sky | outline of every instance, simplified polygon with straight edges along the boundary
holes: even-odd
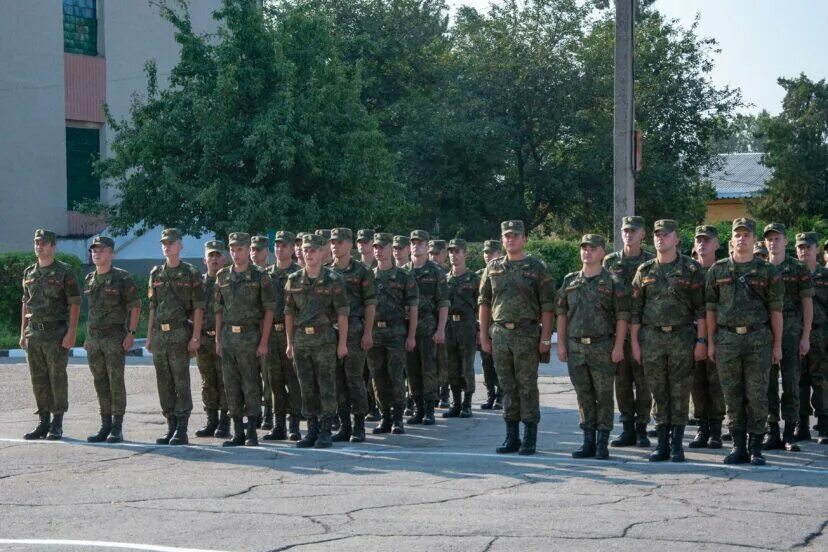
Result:
[[[714,56],[715,66],[711,76],[715,84],[741,88],[744,102],[752,105],[741,110],[746,113],[755,113],[765,109],[774,115],[780,111],[784,92],[776,81],[779,76],[795,77],[803,72],[813,80],[828,79],[828,0],[658,0],[654,6],[667,16],[677,19],[685,27],[691,26],[696,15],[700,14],[699,36],[716,38],[722,51]],[[448,0],[452,6],[469,5],[485,12],[490,0]]]

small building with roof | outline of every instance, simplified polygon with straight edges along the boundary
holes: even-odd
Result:
[[[739,217],[747,216],[747,200],[761,193],[772,174],[772,169],[762,164],[762,153],[733,153],[729,154],[721,154],[717,168],[709,173],[706,177],[715,188],[716,197],[707,203],[707,211],[704,223],[713,224],[723,221],[730,221]]]

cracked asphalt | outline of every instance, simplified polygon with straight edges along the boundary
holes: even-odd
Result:
[[[98,429],[97,404],[88,367],[78,358],[70,366],[70,412],[66,415],[64,442],[25,442],[20,437],[36,423],[26,365],[7,360],[0,365],[3,384],[0,388],[0,550],[145,550],[178,551],[387,550],[496,551],[567,550],[634,551],[669,548],[672,552],[708,550],[828,550],[828,447],[808,442],[800,453],[769,452],[767,467],[725,466],[720,461],[727,451],[687,450],[686,464],[648,463],[645,449],[611,449],[611,461],[574,461],[569,453],[579,445],[576,402],[564,365],[543,365],[540,380],[543,417],[539,430],[539,454],[529,457],[495,455],[494,448],[504,438],[500,414],[475,410],[473,419],[439,419],[436,427],[408,426],[406,436],[372,436],[362,445],[339,445],[327,450],[299,450],[287,443],[265,444],[257,448],[221,449],[219,440],[194,438],[192,432],[203,423],[203,413],[195,410],[191,425],[191,447],[155,446],[164,425],[158,407],[153,366],[147,359],[128,359],[126,442],[119,445],[89,445],[84,438]],[[200,404],[198,372],[191,368],[195,404]]]

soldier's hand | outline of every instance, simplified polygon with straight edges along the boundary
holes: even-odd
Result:
[[[541,341],[542,342],[539,342],[538,350],[541,355],[548,353],[551,349],[551,343],[547,344],[546,344]]]
[[[268,352],[268,343],[260,343],[258,346],[256,351],[257,357],[263,357],[267,356]]]
[[[25,336],[21,336],[19,341],[19,345],[21,349],[27,349],[27,340]]]
[[[149,352],[152,352],[152,349],[151,338],[148,336],[146,340],[144,348]]]
[[[294,358],[293,347],[291,344],[288,344],[286,348],[286,356],[289,360]]]
[[[633,339],[631,342],[631,348],[632,356],[636,363],[641,364],[641,351],[639,343]]]
[[[364,333],[361,339],[361,347],[363,351],[368,351],[373,347],[373,343],[372,334]]]
[[[707,357],[711,362],[716,363],[716,350],[715,345],[711,342],[709,342],[707,348]]]
[[[123,348],[125,352],[128,352],[132,347],[134,343],[134,337],[130,332],[124,339],[122,343]]]
[[[409,352],[413,352],[416,347],[416,338],[414,337],[408,337],[406,340],[406,350]]]
[[[433,336],[432,340],[437,344],[445,344],[445,330],[442,330],[442,331],[438,329]]]
[[[491,342],[490,340],[486,338],[487,339],[482,338],[482,334],[481,333],[481,337],[480,346],[482,351],[490,354],[492,353],[492,349]]]
[[[557,348],[557,356],[560,362],[567,362],[568,358],[568,353],[567,349],[565,345],[559,342]]]
[[[344,359],[348,354],[348,349],[346,344],[342,344],[337,346],[337,357],[340,359]]]
[[[623,346],[614,347],[614,346],[611,353],[611,361],[616,364],[622,362],[624,359],[624,351]]]
[[[772,364],[778,364],[782,361],[783,355],[781,345],[778,347],[773,347],[772,358]]]
[[[62,347],[65,349],[70,349],[74,347],[76,343],[76,335],[73,333],[67,333],[64,337],[62,341]]]
[[[694,350],[694,357],[695,361],[704,361],[707,357],[707,345],[700,343],[696,343]]]
[[[805,356],[809,353],[810,349],[810,340],[808,339],[801,339],[799,345],[799,353],[800,357],[804,357]]]
[[[193,356],[197,353],[197,352],[200,346],[200,338],[195,338],[194,336],[188,343],[188,351],[192,357]]]
[[[221,344],[217,337],[215,345],[215,349],[216,355],[220,357],[222,356],[221,345]]]

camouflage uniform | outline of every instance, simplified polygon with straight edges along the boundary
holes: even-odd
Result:
[[[499,391],[499,385],[492,355],[484,351],[480,350],[481,362],[484,380],[484,384],[487,388],[487,392],[494,398],[496,393]],[[485,270],[485,268],[477,271],[476,274],[481,281]]]
[[[447,347],[447,343],[436,344],[435,349],[437,373],[439,406],[446,409],[449,405],[448,403],[449,389],[449,361]],[[429,253],[440,253],[446,250],[447,245],[445,240],[430,240],[428,249]],[[443,271],[447,278],[452,268],[447,264],[432,261]]]
[[[217,356],[215,343],[216,339],[215,314],[215,288],[216,278],[204,273],[202,279],[205,295],[205,308],[202,325],[201,342],[196,358],[197,364],[201,377],[201,392],[203,404],[205,411],[226,411],[228,407],[221,366],[221,357]]]
[[[828,268],[818,265],[811,276],[815,294],[813,300],[813,318],[809,352],[802,361],[802,371],[800,381],[800,419],[797,437],[801,440],[811,437],[808,425],[812,412],[818,419],[817,427],[821,444],[828,444],[828,373]],[[797,246],[801,243],[816,243],[816,236],[811,233],[797,235]]]
[[[471,398],[475,391],[475,383],[474,360],[476,348],[477,326],[477,304],[479,293],[480,277],[470,270],[459,276],[449,273],[447,280],[448,296],[451,304],[449,312],[446,334],[446,343],[448,366],[448,381],[454,396],[454,409],[461,410],[460,395],[463,391],[462,417],[470,416]],[[450,247],[467,248],[464,240],[456,239],[451,241]]]

